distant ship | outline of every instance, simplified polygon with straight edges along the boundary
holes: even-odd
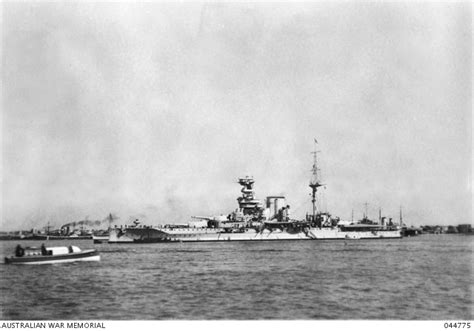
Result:
[[[393,239],[402,237],[401,227],[392,223],[386,224],[383,221],[379,224],[366,219],[359,222],[341,222],[338,218],[334,218],[328,213],[318,211],[316,197],[318,188],[325,185],[319,181],[319,169],[317,165],[317,154],[315,150],[311,181],[309,185],[312,190],[312,213],[306,215],[305,220],[295,220],[288,217],[289,206],[285,206],[285,196],[266,196],[265,205],[255,197],[254,186],[255,180],[250,177],[239,178],[238,182],[242,187],[241,191],[242,195],[238,199],[238,208],[229,214],[211,217],[193,216],[194,220],[186,224],[169,224],[157,226],[144,226],[137,220],[130,226],[112,228],[109,232],[109,243],[136,243],[181,242],[241,241],[272,240],[332,240],[373,239]]]
[[[47,230],[43,232],[34,232],[36,231],[25,232],[18,236],[12,237],[13,240],[83,240],[92,239],[92,235],[86,231],[78,230],[73,231],[69,232],[69,231],[64,232],[63,228],[55,230],[50,231],[49,224],[46,228]]]

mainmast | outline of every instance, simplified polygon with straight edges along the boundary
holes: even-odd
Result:
[[[403,220],[402,211],[402,207],[400,204],[400,217],[399,215],[400,221],[400,227],[404,226],[403,225]]]
[[[363,216],[364,221],[365,220],[368,219],[368,204],[366,201],[364,204],[365,208],[365,212]]]
[[[316,139],[314,139],[315,145],[315,150],[312,152],[313,156],[313,160],[312,175],[309,186],[312,190],[312,220],[315,221],[316,217],[317,206],[316,205],[316,194],[319,187],[324,185],[320,182],[320,170],[317,165],[317,155],[320,151],[316,150],[317,144],[318,143]]]

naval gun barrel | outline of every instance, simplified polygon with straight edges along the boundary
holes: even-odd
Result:
[[[214,217],[210,217],[198,216],[191,216],[191,218],[195,219],[206,220],[210,221],[214,221],[215,219]]]

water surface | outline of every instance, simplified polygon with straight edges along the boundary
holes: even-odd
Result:
[[[82,248],[97,248],[101,253],[102,262],[85,262],[68,264],[25,266],[0,264],[0,319],[69,320],[147,320],[180,319],[418,319],[426,320],[473,319],[472,251],[474,236],[452,235],[425,235],[418,237],[389,240],[241,242],[143,244],[105,244],[95,245],[90,241],[48,241],[46,246],[76,245]],[[5,241],[0,243],[2,256],[10,255],[19,242]],[[20,241],[23,246],[41,246],[41,241]]]

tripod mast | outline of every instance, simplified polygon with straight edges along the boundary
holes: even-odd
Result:
[[[317,207],[316,202],[316,194],[319,187],[324,185],[320,182],[320,170],[317,165],[317,153],[321,152],[316,150],[318,141],[316,139],[314,139],[315,144],[315,148],[313,152],[310,153],[313,154],[313,160],[312,175],[309,186],[312,190],[312,220],[314,221],[316,218]]]

